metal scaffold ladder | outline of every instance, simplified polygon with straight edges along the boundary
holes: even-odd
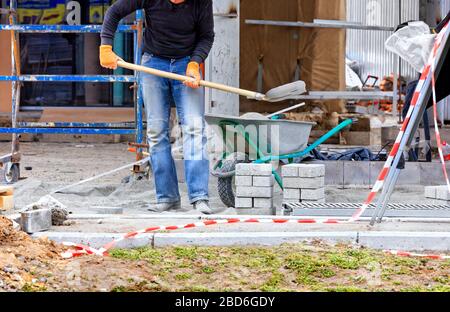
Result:
[[[0,128],[0,134],[12,134],[12,146],[11,153],[0,157],[0,166],[4,171],[4,183],[15,183],[20,177],[20,164],[21,156],[19,146],[20,134],[66,134],[89,135],[135,135],[136,143],[143,143],[143,104],[136,74],[132,75],[47,75],[43,74],[35,75],[21,75],[20,68],[20,52],[18,42],[18,33],[43,33],[47,34],[66,33],[101,33],[101,25],[37,25],[31,24],[23,25],[17,24],[17,0],[11,0],[9,9],[1,12],[9,15],[9,24],[0,24],[0,31],[11,31],[11,58],[12,64],[10,76],[0,76],[0,81],[12,81],[11,128]],[[19,122],[17,117],[20,109],[20,91],[22,82],[59,82],[122,83],[134,83],[134,105],[135,119],[133,123],[111,123],[53,122],[49,123],[37,122]],[[142,52],[143,11],[137,11],[134,23],[130,25],[121,24],[118,28],[118,32],[127,33],[133,33],[134,62],[140,65]]]

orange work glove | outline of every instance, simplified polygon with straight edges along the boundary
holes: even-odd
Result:
[[[108,45],[101,45],[100,48],[100,62],[101,66],[110,69],[117,69],[118,65],[117,62],[122,59],[115,54],[112,49],[112,46]]]
[[[185,85],[191,88],[192,88],[196,89],[200,87],[201,74],[200,73],[200,65],[196,62],[190,62],[187,67],[186,76],[191,77],[195,79],[195,82],[187,81],[184,82]]]

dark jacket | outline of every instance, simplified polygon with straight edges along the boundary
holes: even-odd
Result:
[[[187,0],[180,4],[174,4],[168,0],[117,0],[108,10],[105,17],[101,34],[102,45],[112,45],[115,33],[120,22],[123,18],[137,10],[141,9],[145,10],[146,27],[144,33],[144,46],[143,51],[164,58],[176,59],[190,56],[192,61],[202,63],[207,57],[212,47],[214,39],[214,28],[212,0]]]

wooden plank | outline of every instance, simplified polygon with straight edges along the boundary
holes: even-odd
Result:
[[[8,196],[13,195],[13,190],[14,190],[12,186],[0,186],[0,196]]]
[[[0,210],[6,211],[8,210],[12,210],[14,207],[14,199],[13,195],[8,195],[10,196],[0,196]]]

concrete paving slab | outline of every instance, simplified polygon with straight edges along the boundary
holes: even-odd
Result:
[[[420,184],[422,185],[426,185],[435,186],[444,184],[445,182],[443,171],[440,162],[436,161],[429,163],[419,163],[420,173]],[[447,172],[449,172],[450,170],[450,165],[448,162],[447,164]]]
[[[24,232],[31,233],[45,231],[50,229],[52,225],[52,214],[51,209],[40,209],[27,211],[21,213],[21,219],[20,223]]]
[[[412,250],[419,251],[450,251],[450,232],[360,232],[358,236],[358,244],[367,247],[378,249],[385,249],[404,250],[408,251]]]
[[[287,232],[281,233],[266,232],[258,233],[209,233],[208,235],[197,233],[157,233],[154,237],[154,247],[183,246],[274,246],[287,243],[300,243],[310,240],[319,239],[331,243],[343,242],[348,243],[356,243],[357,236],[357,232],[318,232],[314,233],[306,232]]]
[[[46,237],[49,239],[59,243],[69,242],[87,245],[94,248],[99,248],[104,246],[114,240],[122,237],[122,234],[100,233],[90,233],[68,232],[40,232],[32,235],[33,238],[41,238]],[[153,246],[153,238],[154,234],[153,233],[140,235],[138,237],[119,242],[115,247],[120,248],[128,249],[149,246]]]
[[[348,186],[357,185],[369,186],[370,182],[370,162],[344,162],[344,186]]]
[[[338,161],[331,161],[322,163],[325,165],[325,184],[327,185],[331,185],[342,188],[344,185],[344,162]]]

